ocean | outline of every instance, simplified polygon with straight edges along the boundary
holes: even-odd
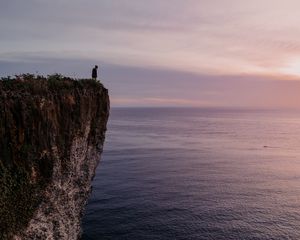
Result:
[[[233,239],[300,239],[300,112],[267,110],[211,109],[181,108],[112,108],[103,155],[93,183],[93,191],[82,222],[84,240],[110,239],[115,240],[214,239],[228,240]]]

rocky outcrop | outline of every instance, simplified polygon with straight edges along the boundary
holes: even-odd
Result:
[[[90,80],[83,80],[77,81],[59,76],[53,76],[48,78],[25,76],[20,79],[11,80],[7,79],[0,81],[0,227],[0,239],[78,239],[81,233],[80,220],[91,189],[91,183],[102,152],[107,122],[109,114],[109,102],[108,91],[98,82]]]

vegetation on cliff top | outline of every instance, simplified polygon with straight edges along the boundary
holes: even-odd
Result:
[[[45,77],[41,75],[36,75],[28,73],[26,74],[16,75],[13,77],[7,76],[9,77],[2,77],[0,83],[0,90],[6,90],[4,91],[14,90],[27,91],[34,94],[45,93],[51,91],[56,91],[66,89],[70,89],[74,87],[104,87],[99,81],[97,81],[90,79],[73,79],[69,77],[66,77],[60,74],[49,75]]]

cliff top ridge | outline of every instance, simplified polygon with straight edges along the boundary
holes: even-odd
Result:
[[[27,92],[33,94],[41,94],[58,91],[59,90],[66,90],[74,88],[104,88],[103,84],[98,81],[91,79],[75,79],[58,74],[49,75],[46,77],[41,75],[37,75],[26,73],[28,74],[24,74],[16,75],[13,77],[7,76],[9,77],[2,77],[0,81],[0,91],[3,92],[3,91],[7,92],[11,91],[18,92]]]

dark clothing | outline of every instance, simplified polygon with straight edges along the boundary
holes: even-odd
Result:
[[[97,79],[97,68],[93,68],[92,73],[92,77],[93,79]]]

